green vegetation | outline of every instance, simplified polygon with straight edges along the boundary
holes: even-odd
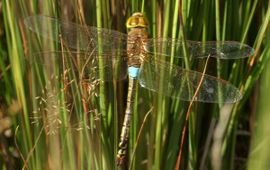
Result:
[[[222,169],[226,170],[239,169],[268,169],[270,157],[268,147],[269,111],[270,81],[269,71],[270,43],[269,34],[270,10],[268,1],[249,0],[199,1],[136,1],[94,1],[90,0],[80,1],[73,0],[60,2],[51,0],[43,1],[34,0],[22,1],[14,1],[2,0],[0,4],[0,131],[0,169],[28,169],[32,170],[57,169],[129,169]],[[128,157],[124,166],[119,168],[115,163],[121,129],[126,105],[127,83],[123,76],[124,69],[120,51],[116,48],[113,60],[117,62],[115,72],[110,72],[107,66],[113,66],[103,56],[95,60],[91,60],[91,51],[87,51],[91,45],[86,36],[67,31],[71,39],[76,37],[73,42],[73,53],[63,39],[55,33],[62,28],[55,25],[46,25],[46,38],[32,32],[24,25],[24,20],[27,16],[39,14],[81,24],[111,29],[126,33],[125,22],[132,12],[143,11],[149,21],[150,37],[167,37],[200,41],[216,41],[231,40],[248,44],[254,48],[254,54],[247,59],[225,60],[210,59],[207,65],[207,73],[229,81],[241,90],[243,97],[238,103],[232,105],[192,103],[186,136],[181,149],[181,137],[190,102],[173,99],[137,86],[134,114],[131,124]],[[202,72],[206,63],[206,59],[200,59],[192,62],[185,57],[182,62],[170,57],[170,62],[186,68]],[[99,44],[106,44],[99,47],[100,51],[110,47],[119,47],[116,41],[114,46],[106,39],[106,35],[95,33]],[[176,167],[180,149],[182,153],[179,167]],[[97,65],[103,69],[94,71]]]

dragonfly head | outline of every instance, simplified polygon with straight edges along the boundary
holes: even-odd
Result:
[[[126,23],[126,26],[128,29],[133,28],[148,28],[148,22],[147,20],[142,13],[138,12],[134,13],[133,14],[131,17],[130,16]]]

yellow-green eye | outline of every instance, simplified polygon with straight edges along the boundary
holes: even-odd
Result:
[[[134,28],[141,27],[145,28],[148,27],[148,22],[147,20],[142,13],[138,12],[136,13],[135,13],[127,20],[126,27],[129,28]]]

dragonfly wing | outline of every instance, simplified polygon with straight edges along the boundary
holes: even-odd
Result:
[[[49,77],[55,73],[60,74],[66,74],[72,72],[70,76],[81,81],[88,82],[92,82],[97,80],[106,81],[118,80],[125,79],[127,74],[127,65],[124,57],[121,56],[117,57],[113,57],[105,55],[104,56],[87,53],[76,53],[60,51],[61,52],[52,52],[47,52],[37,53],[32,56],[31,66],[33,67],[33,65],[39,69],[43,69],[44,72],[50,74]]]
[[[242,96],[240,92],[236,87],[221,79],[198,72],[187,70],[184,69],[175,65],[171,65],[170,63],[158,61],[158,63],[153,60],[148,60],[150,61],[145,61],[141,68],[139,75],[139,81],[141,86],[148,89],[162,94],[166,96],[180,99],[186,101],[191,101],[194,95],[197,88],[199,88],[198,94],[195,96],[194,100],[197,101],[211,103],[234,103],[240,100]],[[202,79],[202,83],[200,84],[201,79]]]
[[[146,50],[147,51],[151,54],[156,54],[166,56],[173,56],[177,58],[182,58],[186,56],[190,58],[203,58],[209,56],[221,59],[232,59],[243,58],[248,57],[254,53],[254,49],[249,46],[245,44],[239,42],[231,41],[208,41],[204,42],[196,41],[188,41],[190,40],[183,41],[178,39],[162,38],[159,38],[155,39],[149,39]]]
[[[62,22],[54,18],[49,17],[40,15],[35,15],[37,16],[33,16],[27,17],[24,21],[25,25],[31,30],[39,35],[43,36],[45,38],[53,40],[57,42],[61,42],[68,47],[81,50],[86,51],[98,52],[99,54],[106,53],[116,52],[120,52],[125,51],[126,47],[126,43],[127,35],[113,30],[102,28],[84,26],[69,22]]]

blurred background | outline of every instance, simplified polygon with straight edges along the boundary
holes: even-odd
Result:
[[[196,1],[182,0],[178,1],[130,0],[118,1],[98,0],[40,1],[36,0],[20,1],[1,0],[0,5],[0,152],[0,169],[27,169],[36,170],[43,169],[198,169],[231,170],[236,169],[267,170],[270,166],[269,134],[270,130],[270,66],[270,29],[270,2],[266,0],[200,0]],[[91,51],[87,51],[87,44],[91,45],[91,37],[97,38],[97,32],[85,31],[81,35],[76,34],[88,26],[100,27],[103,38],[117,36],[120,42],[125,35],[111,32],[112,29],[127,34],[125,23],[134,12],[143,12],[149,22],[149,37],[154,38],[158,37],[200,41],[237,41],[251,46],[254,50],[248,58],[229,60],[209,59],[206,73],[229,82],[241,91],[242,99],[232,104],[216,104],[184,101],[164,96],[146,89],[138,85],[130,130],[130,139],[128,143],[127,157],[123,166],[117,167],[116,158],[121,129],[125,111],[127,91],[126,67],[123,58],[113,57],[112,63],[107,63],[106,56],[102,60],[88,62]],[[48,25],[41,26],[51,28],[39,34],[32,31],[25,19],[33,15],[49,16],[58,19]],[[184,61],[177,60],[175,64],[202,73],[207,59],[197,60],[188,68]],[[116,48],[114,56],[120,56],[122,44],[115,41],[101,47],[106,48]],[[102,81],[96,81],[100,73],[91,72],[98,64],[104,71]],[[117,62],[116,71],[112,73],[106,66]],[[189,115],[184,139],[182,140],[187,114]],[[64,27],[63,39],[57,33]],[[77,24],[65,25],[64,22],[73,22]],[[72,53],[67,46],[76,49]]]

